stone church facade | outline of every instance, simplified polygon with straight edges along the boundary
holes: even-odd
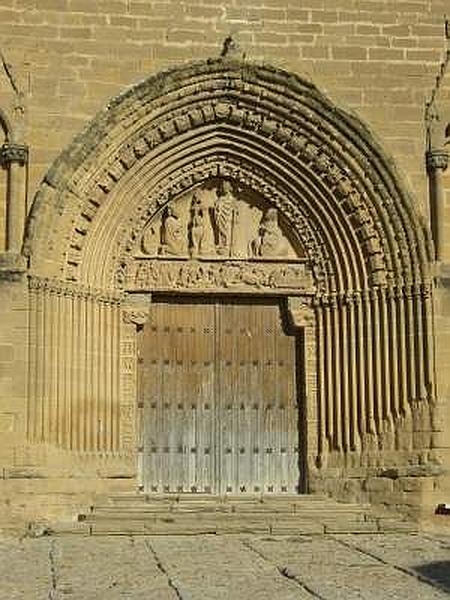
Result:
[[[426,516],[450,494],[449,323],[449,176],[447,172],[450,127],[449,30],[442,2],[308,1],[299,8],[286,1],[242,3],[101,2],[20,2],[0,2],[0,18],[5,34],[0,104],[2,183],[0,390],[0,491],[5,518],[38,519],[72,515],[98,498],[123,492],[141,494],[283,495],[320,492],[345,500],[384,503]]]

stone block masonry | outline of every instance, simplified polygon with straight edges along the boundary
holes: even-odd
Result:
[[[427,236],[429,217],[424,112],[448,46],[444,23],[447,0],[333,0],[227,0],[0,0],[0,146],[21,148],[25,158],[0,171],[0,227],[0,291],[3,311],[0,338],[0,455],[4,478],[97,476],[107,494],[109,476],[135,483],[140,421],[136,416],[138,359],[135,333],[146,324],[139,310],[128,306],[126,283],[132,261],[142,255],[141,232],[163,205],[206,180],[205,195],[211,194],[211,180],[232,179],[240,195],[245,187],[252,204],[271,202],[306,249],[318,288],[299,309],[301,327],[308,326],[306,345],[305,427],[309,436],[307,460],[312,472],[329,469],[327,477],[316,476],[316,488],[343,497],[350,491],[360,497],[396,503],[430,504],[438,476],[450,459],[448,446],[450,378],[448,278],[440,278],[436,287],[432,245]],[[440,176],[443,200],[440,263],[450,262],[450,169]],[[225,37],[232,35],[239,45],[238,62],[217,62]],[[26,232],[28,265],[20,252],[23,215],[38,191]],[[204,66],[152,80],[148,78],[172,67],[198,61]],[[408,470],[411,464],[437,466],[415,480]],[[400,476],[380,476],[382,468],[404,466]],[[348,471],[354,473],[340,492],[334,481]],[[441,98],[450,103],[449,78],[442,80]],[[259,221],[254,227],[261,233],[269,225]],[[247,68],[252,62],[272,67]]]
[[[230,33],[237,35],[248,58],[268,62],[308,77],[340,104],[356,111],[373,129],[406,174],[418,197],[424,214],[426,185],[423,167],[422,125],[425,96],[433,84],[444,47],[443,19],[447,6],[444,0],[428,2],[357,0],[346,2],[339,0],[327,2],[308,0],[299,7],[287,0],[186,1],[88,0],[3,0],[0,4],[0,30],[3,52],[14,68],[22,89],[27,96],[28,116],[28,138],[33,150],[30,166],[30,191],[31,195],[53,159],[109,99],[137,80],[175,64],[219,54],[223,38]]]

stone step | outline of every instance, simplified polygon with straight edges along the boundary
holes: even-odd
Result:
[[[252,533],[279,535],[319,534],[336,532],[361,533],[375,533],[379,531],[378,523],[360,518],[349,517],[343,518],[305,519],[293,516],[263,515],[250,514],[245,516],[230,514],[217,516],[209,514],[178,514],[169,516],[156,515],[140,519],[100,516],[92,516],[83,522],[91,535],[170,535]]]
[[[283,519],[317,520],[322,521],[341,519],[367,520],[372,518],[364,512],[354,513],[355,512],[339,513],[333,513],[330,517],[322,512],[288,513],[265,511],[250,511],[245,513],[218,511],[214,512],[208,511],[191,511],[177,512],[173,511],[167,512],[162,511],[158,512],[147,512],[143,513],[135,512],[123,512],[97,511],[97,512],[80,516],[79,518],[87,522],[93,522],[99,520],[145,520],[159,518],[170,518],[209,517],[213,519],[227,518],[233,516],[243,520],[254,517],[260,518]]]
[[[246,513],[261,512],[283,513],[294,514],[320,514],[324,512],[340,513],[360,513],[370,509],[366,506],[360,505],[313,503],[309,504],[305,503],[288,502],[280,503],[246,503],[232,502],[224,503],[194,503],[190,502],[160,503],[149,503],[143,504],[129,504],[118,506],[107,504],[102,504],[92,507],[92,511],[98,512],[121,513],[141,513],[204,512]]]
[[[364,505],[338,503],[334,500],[323,496],[301,496],[295,495],[278,497],[230,496],[220,498],[212,496],[187,494],[175,496],[132,496],[111,498],[106,502],[96,506],[96,509],[145,510],[199,510],[206,511],[229,510],[233,511],[272,510],[278,512],[297,512],[301,510],[350,510],[364,510]]]
[[[336,501],[325,495],[313,494],[308,495],[286,494],[282,496],[270,495],[254,495],[248,494],[216,496],[216,495],[196,493],[188,494],[147,494],[143,493],[137,494],[131,494],[118,494],[109,496],[108,500],[108,504],[121,505],[129,503],[134,504],[142,504],[151,503],[151,504],[173,502],[183,503],[188,502],[195,503],[202,502],[200,503],[208,502],[218,504],[224,504],[232,502],[236,502],[244,504],[249,503],[283,503],[287,501],[293,501],[297,503],[305,503],[309,505],[316,502],[332,504],[336,504]]]
[[[377,513],[369,505],[340,503],[323,496],[255,497],[228,497],[222,498],[211,496],[149,496],[130,495],[107,499],[107,503],[92,506],[89,511],[80,514],[72,532],[87,535],[177,535],[251,533],[278,535],[302,535],[344,533],[372,533],[406,531],[413,532],[417,529],[412,523],[395,518],[387,513]],[[69,527],[65,524],[64,532],[68,532]]]

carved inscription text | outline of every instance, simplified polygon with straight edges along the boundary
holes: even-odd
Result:
[[[260,261],[216,260],[187,260],[142,259],[133,261],[128,271],[126,281],[126,288],[131,291],[147,290],[164,291],[189,289],[190,290],[209,290],[256,291],[273,290],[290,292],[295,291],[312,291],[313,287],[311,275],[306,265],[306,261],[293,263]]]

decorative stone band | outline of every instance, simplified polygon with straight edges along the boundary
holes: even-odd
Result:
[[[182,290],[197,291],[207,291],[216,290],[234,292],[238,291],[265,292],[275,290],[279,293],[313,293],[314,287],[312,276],[304,261],[282,262],[277,261],[247,260],[204,260],[186,261],[180,260],[142,259],[133,261],[129,266],[126,276],[125,286],[128,291],[178,291]]]
[[[90,287],[50,278],[46,278],[33,275],[29,275],[29,287],[30,291],[47,291],[55,294],[77,298],[81,298],[89,300],[93,300],[100,302],[119,305],[123,299],[123,294],[112,290],[107,292]]]
[[[439,169],[445,171],[447,168],[449,160],[449,154],[447,150],[441,149],[436,149],[427,151],[426,156],[426,165],[428,171],[433,171]]]
[[[23,165],[27,162],[28,158],[28,147],[24,145],[11,143],[4,143],[0,148],[0,164],[5,167],[12,163],[17,163]]]
[[[355,304],[359,304],[364,301],[372,299],[376,299],[381,296],[387,299],[394,300],[404,298],[420,298],[428,300],[431,296],[433,288],[431,280],[427,282],[412,284],[406,283],[403,286],[399,285],[381,285],[363,290],[355,290],[342,293],[316,294],[314,297],[314,305],[318,307],[326,307],[349,306]]]

